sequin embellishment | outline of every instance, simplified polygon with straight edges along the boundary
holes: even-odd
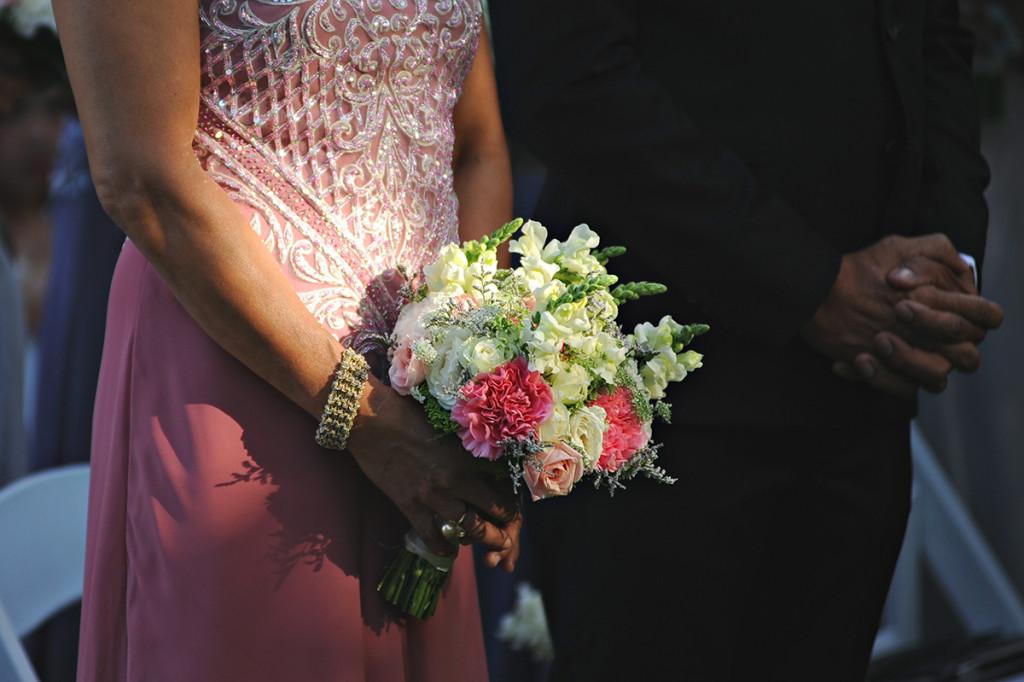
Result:
[[[457,200],[453,191],[451,166],[454,138],[451,117],[475,51],[482,20],[478,0],[200,0],[202,89],[201,110],[193,147],[204,167],[251,216],[251,224],[281,263],[307,307],[325,324],[357,349],[372,345],[395,315],[396,270],[414,271],[430,259],[440,246],[457,238]]]

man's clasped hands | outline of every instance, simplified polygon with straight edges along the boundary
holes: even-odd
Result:
[[[813,348],[833,360],[836,373],[851,381],[864,382],[879,390],[899,396],[911,396],[919,387],[935,394],[945,389],[950,371],[975,372],[980,364],[979,346],[988,331],[1000,327],[1005,314],[999,305],[979,295],[974,270],[943,234],[910,237],[889,236],[867,248],[843,256],[840,271],[830,293],[809,322],[802,328],[802,336]]]

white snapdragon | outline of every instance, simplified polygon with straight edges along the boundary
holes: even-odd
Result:
[[[458,244],[453,243],[443,246],[436,260],[423,268],[426,284],[430,292],[439,292],[454,296],[460,294],[471,293],[467,288],[469,284],[469,265],[467,257]]]
[[[687,373],[702,366],[702,355],[694,351],[686,351],[678,354],[672,350],[673,334],[683,328],[670,317],[665,315],[656,326],[644,322],[636,327],[634,337],[639,344],[648,347],[655,355],[646,362],[641,369],[644,385],[650,392],[652,398],[659,399],[664,397],[664,391],[669,382],[682,380]]]
[[[534,299],[534,309],[540,311],[546,311],[550,301],[555,300],[563,294],[566,290],[566,285],[558,280],[554,280],[530,291]]]
[[[597,318],[614,324],[618,314],[618,302],[607,290],[601,289],[591,294],[591,307],[595,309]]]
[[[532,366],[543,375],[559,368],[561,360],[561,352],[564,344],[574,340],[573,331],[559,323],[555,317],[549,312],[545,311],[541,314],[539,323],[532,332],[524,328],[524,344],[528,351]]]
[[[666,347],[671,349],[673,342],[673,333],[677,333],[683,328],[669,316],[663,316],[656,327],[647,321],[636,326],[633,336],[640,345],[646,345],[656,352]]]
[[[569,303],[565,303],[557,307],[552,312],[558,322],[565,327],[573,330],[578,333],[590,333],[593,328],[593,324],[588,312],[586,305],[586,301],[577,301]]]
[[[559,252],[554,244],[546,244],[548,232],[544,226],[534,221],[528,221],[523,225],[520,238],[509,241],[509,251],[520,255],[520,263],[519,270],[527,282],[530,290],[535,290],[550,283],[559,270],[559,265],[555,262]]]
[[[583,276],[595,273],[604,273],[605,270],[591,254],[591,250],[597,247],[600,242],[600,237],[585,224],[581,224],[574,228],[565,243],[553,242],[558,248],[560,257],[559,261],[562,269]]]
[[[590,383],[590,375],[584,367],[573,363],[558,363],[547,378],[553,389],[557,390],[566,404],[572,404],[580,402],[586,397]]]
[[[578,349],[581,355],[588,357],[594,364],[592,371],[607,383],[613,383],[619,366],[626,360],[627,352],[620,344],[616,338],[606,332],[598,332],[584,338]]]

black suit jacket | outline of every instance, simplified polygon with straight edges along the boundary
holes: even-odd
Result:
[[[670,293],[623,306],[626,318],[657,320],[665,312],[682,322],[707,321],[713,330],[693,345],[705,355],[705,366],[671,389],[676,422],[724,424],[843,424],[865,420],[907,419],[914,401],[900,401],[834,377],[830,361],[814,353],[797,335],[831,289],[842,254],[866,247],[886,235],[944,232],[960,250],[981,259],[985,244],[987,167],[978,151],[978,124],[971,66],[971,37],[958,23],[957,0],[683,0],[555,2],[548,0],[491,0],[504,106],[511,112],[512,131],[550,170],[535,216],[556,230],[586,221],[610,243],[627,245],[630,254],[609,264],[612,271],[627,278],[663,281]]]

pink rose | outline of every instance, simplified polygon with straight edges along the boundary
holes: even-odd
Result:
[[[493,460],[499,457],[503,451],[499,443],[510,440],[525,440],[535,433],[537,426],[547,418],[551,411],[553,399],[551,390],[538,372],[529,370],[526,359],[520,356],[488,373],[481,373],[462,387],[459,397],[451,411],[451,418],[463,428],[460,434],[464,447],[477,457]]]
[[[570,492],[574,484],[580,480],[584,471],[583,456],[572,447],[557,441],[548,451],[538,454],[538,468],[528,461],[524,468],[524,478],[534,501],[548,497],[565,495]]]
[[[604,391],[588,405],[601,407],[605,410],[608,426],[603,438],[602,451],[597,464],[598,468],[608,471],[615,471],[624,463],[629,460],[636,451],[648,443],[649,436],[636,414],[632,404],[632,392],[625,388],[620,387],[611,393]]]
[[[453,297],[452,299],[454,310],[458,313],[465,313],[475,308],[479,307],[477,301],[471,296],[467,294],[460,294]]]
[[[422,360],[413,353],[411,340],[406,339],[394,350],[389,369],[389,377],[392,388],[402,395],[409,395],[412,388],[425,380],[426,374],[426,368]]]

